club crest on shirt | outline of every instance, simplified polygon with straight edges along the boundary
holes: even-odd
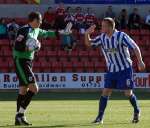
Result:
[[[20,36],[19,34],[16,40],[20,42],[24,39],[24,36],[20,34]]]
[[[117,53],[118,51],[118,49],[116,48],[112,48],[108,49],[105,49],[106,52],[113,53]]]
[[[29,78],[30,83],[31,82],[33,81],[33,77],[31,75]]]

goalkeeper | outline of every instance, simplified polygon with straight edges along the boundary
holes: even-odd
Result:
[[[53,31],[46,31],[39,28],[42,22],[42,17],[40,13],[38,12],[33,12],[29,14],[28,19],[28,24],[19,29],[15,43],[13,51],[13,56],[15,64],[16,69],[16,73],[19,79],[19,93],[17,99],[17,111],[15,119],[15,125],[30,125],[26,119],[24,114],[28,106],[31,101],[33,96],[37,93],[38,93],[38,86],[33,72],[32,71],[32,60],[34,59],[34,55],[35,51],[39,50],[41,45],[40,44],[37,39],[39,37],[45,37],[43,38],[49,37],[53,38],[57,36],[57,32]],[[33,41],[33,45],[32,43]]]

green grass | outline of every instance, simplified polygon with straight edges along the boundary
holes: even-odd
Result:
[[[96,118],[98,107],[98,101],[100,94],[98,93],[52,93],[49,92],[45,93],[40,93],[35,97],[30,106],[26,114],[29,121],[30,120],[33,124],[32,128],[101,128],[150,128],[150,109],[149,92],[138,92],[137,95],[138,96],[142,112],[141,121],[141,122],[137,124],[133,124],[131,123],[132,113],[132,109],[129,103],[129,102],[120,92],[118,93],[113,94],[106,110],[105,116],[104,123],[103,125],[95,125],[91,124],[91,121]],[[16,106],[15,98],[16,100],[16,93],[9,92],[9,93],[0,92],[0,128],[14,128],[13,123],[14,125],[14,119]]]

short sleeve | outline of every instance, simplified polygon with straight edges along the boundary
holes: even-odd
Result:
[[[91,45],[94,46],[100,46],[102,42],[101,37],[102,36],[98,36],[93,39],[91,39]]]
[[[123,45],[129,48],[134,49],[136,44],[134,40],[129,36],[125,33],[123,33],[123,36],[122,41]]]

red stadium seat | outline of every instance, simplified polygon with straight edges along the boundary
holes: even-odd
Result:
[[[88,51],[79,51],[79,57],[88,57]]]
[[[84,72],[85,71],[84,66],[84,62],[75,62],[77,63],[73,63],[73,67],[75,72]]]
[[[11,57],[12,55],[12,51],[8,50],[4,50],[4,56],[7,57]]]
[[[59,50],[58,53],[58,57],[68,57],[68,52],[63,50]]]
[[[79,61],[79,58],[77,57],[71,57],[71,56],[67,59],[70,61],[74,63]]]
[[[47,51],[46,55],[49,57],[57,57],[57,51]]]
[[[84,63],[86,72],[94,72],[94,63],[92,62],[87,62],[89,61],[85,62]]]
[[[90,50],[89,53],[89,57],[94,58],[100,57],[100,50]]]
[[[146,29],[141,29],[140,34],[140,35],[145,36],[150,36],[150,30]]]
[[[6,62],[8,62],[9,69],[10,68],[14,68],[14,62],[13,57],[7,57]]]
[[[45,72],[51,72],[51,63],[47,62],[48,61],[43,61],[41,64],[41,70]]]
[[[87,62],[91,60],[90,59],[87,55],[87,57],[82,56],[84,57],[80,56],[82,57],[79,57],[79,60],[83,62]]]
[[[42,43],[43,41],[45,45],[51,47],[60,47],[60,41],[55,38],[54,39],[50,38],[47,39],[42,41]]]
[[[4,53],[1,49],[0,51],[0,57],[3,57],[4,55]]]
[[[42,57],[35,58],[35,61],[40,61],[41,63],[46,61],[47,63],[47,60],[45,56],[40,56]]]
[[[56,62],[51,62],[52,64],[52,72],[62,72],[62,63],[60,62],[54,61]]]
[[[10,43],[8,39],[4,39],[0,40],[0,46],[10,46]]]
[[[71,60],[67,57],[60,57],[56,59],[59,61],[62,62],[70,61]]]
[[[73,72],[73,66],[72,62],[66,62],[68,61],[62,63],[63,67],[63,72]]]
[[[34,61],[33,63],[33,67],[37,68],[41,68],[41,62],[39,61]]]
[[[78,57],[79,55],[78,56],[78,51],[74,51],[74,49],[70,54],[69,56],[72,57]]]
[[[41,50],[37,53],[39,57],[44,57],[46,55],[46,51],[43,51]]]
[[[5,46],[5,45],[1,47],[1,50],[5,51],[3,52],[11,51],[13,50],[9,47],[11,46]]]
[[[41,43],[45,46],[52,46],[53,42],[51,41],[53,40],[43,39]]]
[[[130,35],[135,36],[139,36],[140,34],[140,30],[132,29],[130,31]]]
[[[0,73],[9,73],[10,72],[9,69],[4,67],[5,68],[0,68]]]
[[[94,63],[95,71],[96,72],[104,72],[106,70],[106,66],[104,62],[102,61],[100,62],[96,62]]]
[[[4,68],[8,68],[8,62],[3,63],[5,62],[1,59],[0,62],[0,69]]]

